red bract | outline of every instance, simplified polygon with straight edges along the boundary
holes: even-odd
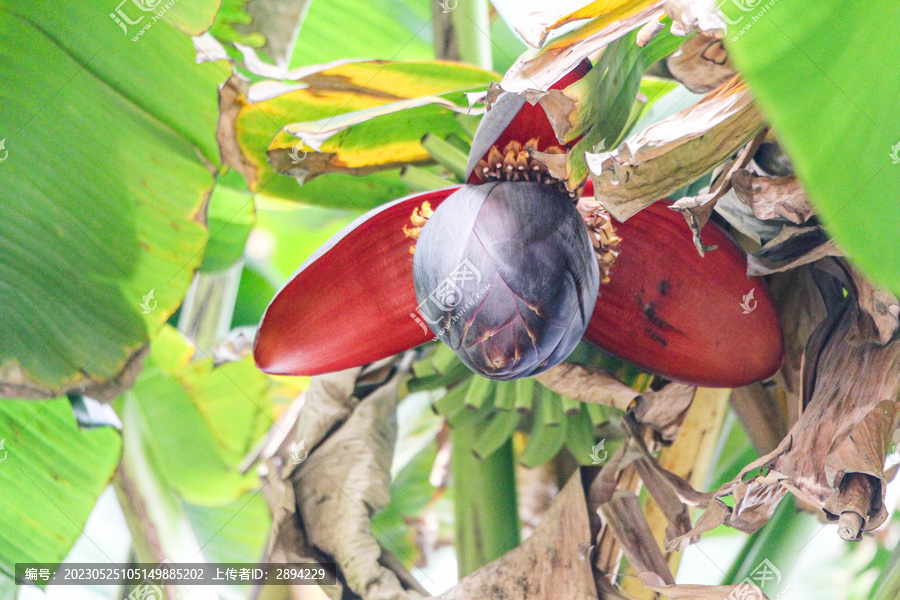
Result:
[[[339,370],[372,362],[416,346],[435,338],[424,323],[420,326],[411,317],[417,306],[412,273],[413,258],[410,252],[411,240],[404,235],[403,226],[409,225],[411,212],[425,200],[435,206],[456,190],[456,186],[396,200],[367,213],[342,230],[305,262],[278,293],[267,309],[259,326],[254,352],[256,363],[264,371],[277,374],[312,375]]]
[[[487,157],[492,145],[502,150],[511,142],[525,143],[530,140],[538,140],[534,149],[542,152],[553,146],[560,146],[559,141],[542,107],[538,104],[532,105],[527,102],[518,94],[504,93],[483,118],[478,128],[467,165],[468,183],[477,183],[481,181],[480,177],[473,172],[475,164],[480,160]],[[591,69],[591,62],[585,59],[572,71],[553,85],[550,89],[564,89],[584,77]]]
[[[703,230],[704,243],[719,246],[702,257],[698,255],[683,217],[660,202],[650,206],[623,223],[615,222],[617,234],[622,238],[621,251],[613,267],[609,283],[600,286],[600,295],[584,338],[598,347],[643,369],[675,380],[712,387],[738,387],[772,376],[780,367],[783,356],[783,343],[778,315],[764,281],[760,278],[746,276],[747,258],[727,233],[713,223],[708,223]],[[753,309],[746,313],[743,305]]]
[[[585,336],[585,340],[648,371],[695,385],[735,387],[770,377],[782,364],[782,339],[777,315],[763,280],[746,276],[746,257],[726,233],[711,222],[704,229],[704,240],[720,247],[699,257],[682,216],[657,203],[616,226],[623,243],[609,283],[600,286],[600,294]],[[417,314],[409,240],[402,230],[413,210],[426,200],[435,208],[458,187],[403,198],[359,218],[308,260],[276,296],[261,321],[254,354],[259,368],[274,374],[313,375],[355,366],[383,358],[434,339]],[[740,303],[753,289],[757,308],[745,315]],[[584,194],[592,195],[589,181]]]

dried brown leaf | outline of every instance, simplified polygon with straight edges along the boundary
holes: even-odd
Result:
[[[216,136],[223,162],[241,173],[248,182],[252,183],[256,181],[257,173],[255,165],[249,159],[240,146],[236,129],[237,118],[246,103],[250,85],[248,81],[237,75],[232,75],[221,87],[218,94],[219,114]]]
[[[870,300],[877,292],[845,265],[836,261],[824,261],[826,271],[837,275],[849,288],[847,298],[843,297],[842,287],[820,285],[831,312],[811,336],[804,356],[801,396],[806,399],[804,411],[787,436],[775,450],[744,468],[738,477],[717,492],[718,497],[733,496],[735,505],[722,516],[720,508],[711,518],[720,517],[723,523],[747,532],[755,531],[768,519],[783,496],[788,491],[810,506],[823,511],[828,518],[839,521],[839,535],[846,540],[858,540],[862,531],[876,528],[887,516],[884,504],[886,476],[883,470],[892,435],[900,422],[900,339],[893,337],[883,343],[884,331],[896,331],[890,321],[887,330],[880,330],[874,323],[872,313],[878,314]],[[745,475],[758,468],[764,468],[767,472],[747,480]],[[681,543],[698,532],[697,527],[677,541]]]
[[[830,499],[825,508],[829,513],[838,515],[838,534],[844,541],[860,541],[866,524],[866,516],[870,511],[871,498],[876,496],[876,484],[873,479],[859,473],[852,473],[846,478],[838,495]],[[888,517],[885,512],[884,518]]]
[[[900,324],[900,304],[896,296],[885,290],[875,288],[865,280],[854,269],[849,271],[860,308],[855,329],[850,335],[850,341],[859,340],[859,341],[874,340],[883,345],[888,343],[896,333]]]
[[[562,395],[581,402],[600,404],[612,407],[622,411],[633,410],[635,417],[638,422],[651,428],[660,440],[668,443],[675,439],[692,401],[696,388],[685,384],[669,383],[658,390],[649,389],[642,394],[620,382],[611,375],[600,369],[574,363],[563,363],[536,376],[537,380],[550,389]]]
[[[693,400],[696,388],[689,385],[677,383],[669,383],[658,390],[648,390],[643,394],[634,410],[634,415],[637,422],[652,428],[659,437],[660,441],[668,443],[672,442],[678,434]]]
[[[673,488],[646,459],[633,462],[635,467],[654,502],[669,524],[666,530],[666,539],[670,540],[685,534],[692,528],[689,511],[687,507],[681,500]]]
[[[726,522],[729,526],[746,533],[753,533],[759,530],[771,518],[780,502],[789,490],[762,478],[749,482],[739,482],[732,490],[735,501],[735,506]]]
[[[730,508],[720,500],[714,499],[707,507],[697,520],[693,527],[689,532],[674,538],[667,543],[667,550],[671,552],[682,550],[688,546],[696,542],[702,534],[712,530],[726,522],[730,514]]]
[[[655,591],[659,592],[672,600],[733,600],[739,598],[745,598],[755,600],[768,600],[768,598],[755,584],[744,582],[739,584],[720,586],[711,586],[684,584],[665,587],[650,587]]]
[[[735,75],[735,69],[729,59],[722,40],[706,34],[697,34],[688,39],[681,47],[667,59],[667,65],[674,78],[683,84],[686,88],[695,93],[707,93],[725,83]]]
[[[549,153],[537,151],[530,147],[526,147],[529,156],[544,166],[551,177],[560,181],[565,181],[568,187],[570,177],[569,166],[569,157],[567,153]]]
[[[701,257],[705,255],[706,251],[715,250],[717,246],[704,244],[701,237],[701,231],[713,213],[720,194],[716,193],[707,193],[692,197],[688,197],[680,199],[671,205],[670,209],[680,212],[685,218],[692,232],[694,245]]]
[[[755,217],[751,208],[738,199],[733,187],[719,199],[716,205],[716,212],[727,221],[734,230],[752,241],[752,245],[745,245],[745,249],[749,251],[755,250],[765,242],[775,237],[783,230],[783,225],[777,221],[764,221]]]
[[[831,496],[825,503],[824,509],[836,517],[849,510],[858,513],[864,521],[870,520],[867,529],[871,529],[881,524],[888,515],[883,504],[884,492],[883,487],[886,482],[884,471],[885,458],[890,449],[892,433],[900,423],[900,403],[892,400],[884,400],[874,407],[844,438],[837,441],[826,457],[824,469],[826,481],[839,490],[838,496]],[[852,539],[860,538],[856,534]]]
[[[738,157],[726,164],[711,185],[708,193],[702,194],[695,197],[688,197],[680,199],[671,205],[670,209],[680,212],[685,218],[692,232],[694,244],[700,255],[704,257],[706,250],[714,250],[717,246],[708,246],[701,240],[701,231],[711,216],[718,202],[732,187],[732,178],[735,172],[748,164],[765,137],[765,131],[762,131],[743,149]]]
[[[268,483],[267,499],[273,514],[273,529],[264,560],[331,556],[339,568],[339,585],[327,591],[333,596],[352,593],[365,599],[396,600],[422,598],[421,590],[396,561],[386,561],[392,568],[383,566],[385,552],[372,535],[370,516],[389,502],[390,467],[396,430],[395,413],[398,383],[405,366],[398,367],[396,359],[389,359],[363,369],[358,368],[313,378],[290,438],[285,435],[273,455],[268,455],[263,474]],[[305,460],[291,460],[288,454],[293,439],[310,451]]]
[[[599,599],[590,560],[591,540],[587,506],[580,473],[576,471],[546,511],[541,524],[534,533],[517,548],[468,576],[448,592],[436,597],[457,600],[507,600],[511,598],[594,600]]]
[[[612,152],[600,154],[586,153],[586,159],[594,184],[595,196],[613,217],[620,221],[625,221],[640,210],[695,181],[703,175],[724,162],[758,135],[764,126],[764,119],[754,105],[747,89],[733,80],[693,106],[651,126],[646,130],[627,140]]]
[[[649,588],[670,598],[725,600],[733,597],[734,592],[739,589],[743,592],[759,594],[751,597],[767,598],[753,583],[744,582],[736,585],[722,586],[713,586],[682,584],[676,584],[664,555],[658,546],[651,530],[642,511],[641,504],[636,495],[629,491],[619,490],[611,501],[601,506],[600,511],[604,524],[608,526],[615,536],[635,573],[641,582]]]
[[[799,418],[802,357],[811,335],[827,315],[825,305],[811,273],[813,266],[805,265],[791,271],[772,275],[767,278],[768,287],[774,299],[780,319],[785,343],[785,355],[782,367],[776,377],[780,388],[786,396],[782,414],[787,415],[784,424],[789,428]]]
[[[609,526],[622,548],[632,567],[641,581],[647,586],[672,586],[675,582],[666,560],[656,542],[643,514],[640,501],[636,495],[628,491],[618,490],[610,501],[600,506],[600,511],[604,524]]]
[[[733,177],[733,184],[737,197],[743,202],[751,207],[756,217],[763,220],[779,218],[784,218],[796,224],[805,223],[815,212],[807,196],[795,175],[778,177],[771,177],[755,174],[750,171],[743,169],[736,172]]]
[[[562,142],[570,137],[570,133],[575,127],[581,112],[581,100],[568,94],[563,90],[550,90],[541,96],[537,103],[541,105],[557,136],[558,140]]]
[[[791,226],[782,228],[781,233],[767,243],[759,250],[748,255],[748,275],[752,276],[767,275],[792,270],[830,256],[842,256],[842,252],[827,235],[822,228],[817,226],[805,227],[797,227]]]
[[[310,543],[320,551],[332,556],[341,569],[348,587],[368,600],[414,598],[419,594],[405,590],[396,574],[380,565],[381,547],[372,535],[370,519],[373,513],[387,505],[389,498],[390,466],[396,429],[394,418],[397,378],[391,384],[383,387],[361,402],[341,427],[324,441],[295,474],[294,483],[298,509]]]
[[[643,460],[633,463],[650,495],[642,501],[644,513],[657,544],[665,547],[668,541],[688,531],[692,527],[686,505],[704,506],[711,496],[700,502],[695,502],[702,495],[693,489],[692,485],[703,485],[713,458],[727,407],[728,390],[700,388],[697,392],[682,426],[682,431],[670,446],[664,446],[656,459],[644,452]],[[641,586],[635,578],[626,577],[621,582],[623,590],[633,597],[650,600],[657,596],[651,591]],[[668,563],[673,571],[677,568],[680,558],[679,553],[666,550],[665,555]],[[633,444],[643,446],[639,437],[631,437]],[[634,431],[631,419],[625,418],[630,431]]]
[[[635,451],[645,464],[674,491],[682,502],[690,506],[705,507],[713,498],[713,494],[699,492],[685,479],[679,475],[663,467],[651,453],[643,439],[643,435],[638,423],[632,415],[627,415],[624,422],[629,432],[629,442],[625,448],[634,447]],[[705,429],[689,432],[688,438],[693,440],[698,448],[703,446],[704,440],[709,432],[709,425]],[[709,422],[718,420],[714,418]]]
[[[581,402],[599,404],[616,408],[622,411],[627,410],[639,397],[640,393],[622,383],[611,375],[602,370],[574,363],[562,363],[541,373],[535,377],[541,384],[562,395]]]
[[[636,452],[631,451],[627,443],[621,447],[591,479],[588,488],[588,505],[593,514],[599,506],[610,501],[617,488],[622,471],[640,457]]]

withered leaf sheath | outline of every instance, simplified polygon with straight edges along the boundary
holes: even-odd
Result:
[[[420,314],[440,340],[449,345],[470,369],[490,379],[508,380],[533,375],[560,363],[572,352],[585,331],[597,298],[600,277],[597,262],[585,227],[569,198],[551,186],[522,182],[501,182],[466,186],[447,198],[425,225],[417,241],[414,259],[414,283]]]

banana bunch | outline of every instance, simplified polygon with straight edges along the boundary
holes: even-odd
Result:
[[[604,447],[606,440],[598,440],[598,431],[609,425],[616,411],[606,406],[582,403],[563,396],[542,385],[531,377],[510,381],[493,381],[471,373],[448,346],[436,343],[434,351],[413,366],[414,377],[407,385],[410,392],[443,389],[433,406],[436,413],[444,417],[450,428],[479,427],[480,432],[471,447],[473,455],[485,460],[518,431],[527,432],[518,457],[519,462],[526,467],[535,467],[553,459],[565,446],[578,463],[586,465],[600,464],[615,446]]]

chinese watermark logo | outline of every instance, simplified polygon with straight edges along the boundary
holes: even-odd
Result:
[[[164,600],[163,592],[160,586],[152,584],[145,584],[140,585],[133,589],[131,593],[127,596],[127,600]]]
[[[292,164],[298,164],[304,160],[307,156],[307,151],[302,149],[303,141],[299,141],[294,144],[290,153],[289,154]]]
[[[456,9],[458,5],[458,0],[441,0],[439,5],[442,9],[442,13],[447,14]]]
[[[606,439],[604,439],[592,447],[592,450],[589,455],[594,465],[598,465],[602,463],[606,460],[608,456],[608,452],[604,449]]]
[[[122,0],[109,16],[123,31],[125,35],[129,35],[129,26],[141,25],[140,29],[132,36],[131,41],[136,41],[158,21],[162,18],[169,9],[174,5],[177,0],[170,0],[162,5],[163,0]],[[156,13],[151,15],[141,13]]]
[[[772,586],[779,585],[782,579],[782,575],[779,569],[768,559],[764,559],[729,595],[725,600],[764,600],[765,597],[760,590],[768,585]],[[780,590],[775,598],[779,597],[790,588],[790,584]]]
[[[443,317],[431,320],[423,310],[423,306],[429,303],[443,313],[455,312],[452,318],[435,334],[439,336],[449,331],[450,325],[456,321],[486,293],[490,286],[485,286],[472,298],[465,305],[460,307],[463,299],[463,291],[460,285],[474,280],[474,285],[478,285],[482,279],[481,273],[468,259],[464,259],[449,276],[444,278],[424,301],[418,305],[415,313],[410,313],[410,317],[414,319],[427,336],[428,328],[425,323],[436,325],[440,323]]]
[[[748,15],[740,14],[735,21],[730,19],[721,8],[729,2],[739,9],[742,13],[750,13],[755,11],[756,14],[750,16],[750,21],[745,23],[737,33],[731,37],[731,41],[735,41],[739,38],[771,8],[778,0],[770,0],[763,5],[763,0],[722,0],[717,6],[715,15],[719,22],[720,27],[727,30],[729,26],[741,24]]]
[[[154,292],[155,288],[152,288],[143,298],[141,305],[144,314],[148,314],[154,310],[157,306],[157,302],[154,298]]]
[[[305,446],[305,438],[299,441],[299,443],[295,444],[289,454],[293,465],[298,465],[305,461],[309,453]]]
[[[752,12],[761,4],[762,0],[722,0],[717,6],[716,13],[719,19],[723,22],[723,26],[726,24],[731,25],[735,25],[739,23],[743,20],[744,16],[742,15],[735,20],[730,20],[721,8],[728,3],[732,4],[743,12]]]
[[[900,164],[900,141],[894,146],[892,148],[892,152],[888,155],[892,160],[892,164]],[[2,142],[6,140],[0,141],[0,149],[2,149],[2,143]],[[3,158],[0,158],[0,162],[2,162]]]
[[[2,463],[7,459],[8,455],[8,451],[5,450],[5,438],[1,440],[0,441],[0,463]]]
[[[743,314],[748,314],[754,311],[757,306],[757,302],[754,298],[755,287],[750,290],[750,292],[743,296],[742,301],[740,305],[743,310]]]
[[[781,582],[782,576],[779,569],[776,568],[768,559],[764,559],[754,570],[747,579],[750,580],[760,587],[764,587],[772,580],[776,586]]]
[[[0,142],[0,163],[4,162],[9,156],[9,152],[5,146],[6,142],[6,138],[3,138]]]

